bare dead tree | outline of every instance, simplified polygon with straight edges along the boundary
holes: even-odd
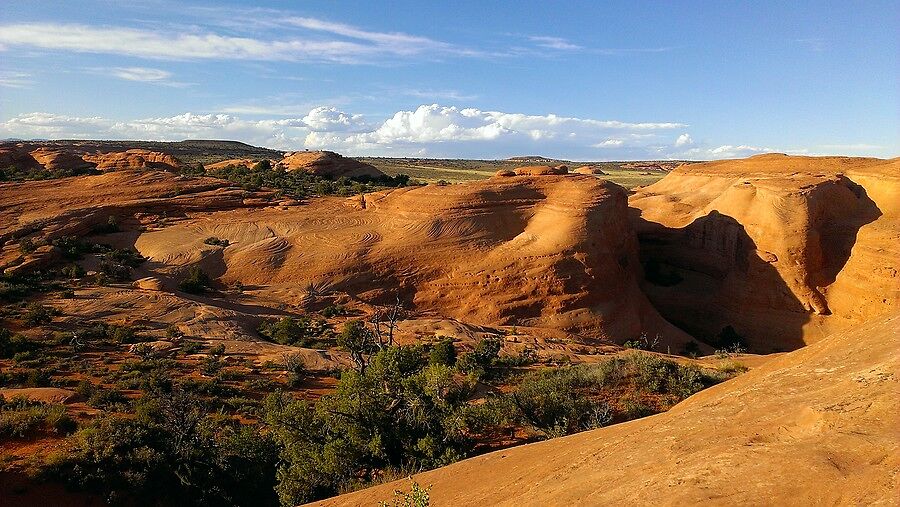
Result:
[[[394,333],[398,321],[404,317],[405,311],[400,301],[399,296],[396,296],[395,303],[388,307],[378,307],[372,315],[369,322],[372,328],[372,333],[377,342],[378,349],[383,349],[394,345]]]
[[[331,291],[329,282],[320,282],[318,283],[309,283],[305,288],[304,294],[302,298],[302,305],[307,308],[316,303]]]

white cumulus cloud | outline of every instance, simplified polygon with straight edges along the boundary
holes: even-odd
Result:
[[[679,135],[675,142],[675,146],[678,147],[689,145],[693,144],[693,141],[690,135],[686,133]]]
[[[370,126],[366,123],[361,115],[348,114],[333,107],[320,106],[312,109],[302,120],[311,130],[319,132],[348,132],[365,131],[370,130]]]

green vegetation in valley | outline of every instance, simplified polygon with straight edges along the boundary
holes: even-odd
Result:
[[[312,195],[337,195],[348,196],[361,194],[385,188],[406,186],[410,182],[410,178],[403,174],[374,178],[363,176],[352,178],[343,177],[332,179],[302,171],[286,171],[278,166],[273,167],[268,160],[264,160],[249,168],[242,165],[233,165],[214,170],[208,170],[198,165],[191,166],[182,170],[182,174],[193,176],[209,176],[229,180],[249,190],[269,188],[278,190],[286,196],[301,198]]]

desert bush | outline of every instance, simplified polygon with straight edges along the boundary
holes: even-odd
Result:
[[[92,227],[92,234],[109,234],[121,231],[120,230],[118,217],[115,215],[110,215],[105,223],[98,224]]]
[[[660,336],[658,335],[651,339],[647,334],[642,332],[637,339],[627,341],[623,344],[623,348],[649,351],[653,351],[658,347]]]
[[[749,369],[747,366],[740,362],[732,359],[727,359],[717,366],[717,369],[725,375],[730,377],[748,371]]]
[[[338,346],[345,348],[350,354],[351,359],[354,363],[355,369],[362,374],[366,368],[369,361],[369,355],[373,354],[379,349],[372,334],[365,326],[363,322],[359,320],[350,320],[345,323],[341,332],[337,337],[337,342]]]
[[[498,358],[501,347],[501,342],[499,338],[495,338],[487,337],[478,342],[473,350],[463,355],[458,361],[457,368],[461,371],[472,375],[478,380],[490,377],[491,369],[495,364]]]
[[[361,371],[352,370],[344,372],[334,392],[321,398],[316,404],[291,399],[281,394],[270,395],[265,402],[265,417],[282,447],[278,491],[284,505],[291,505],[333,494],[346,487],[371,481],[379,470],[430,467],[449,463],[465,456],[473,446],[463,427],[466,402],[474,386],[445,365],[430,364],[422,347],[387,347],[372,356],[367,368]]]
[[[128,249],[113,249],[103,254],[102,253],[103,258],[119,264],[133,268],[138,266],[147,260],[146,258],[142,256],[136,251]]]
[[[24,254],[29,254],[34,252],[37,248],[33,241],[29,238],[24,238],[19,241],[19,247],[20,251]]]
[[[347,309],[343,305],[336,304],[328,306],[321,311],[322,315],[327,318],[331,318],[337,316],[343,316],[348,314]]]
[[[276,449],[272,440],[255,429],[229,423],[207,416],[202,400],[177,390],[169,393],[148,393],[142,403],[143,409],[137,418],[100,417],[74,435],[70,445],[71,451],[47,465],[45,474],[65,481],[69,486],[103,495],[108,504],[183,505],[277,505],[274,489]]]
[[[284,317],[277,320],[269,320],[262,323],[257,330],[261,335],[276,343],[306,347],[312,346],[315,342],[328,332],[329,328],[326,322],[321,320],[315,321],[307,317]]]
[[[581,367],[567,367],[534,373],[525,377],[510,398],[515,406],[520,417],[524,423],[550,437],[560,436],[598,427],[609,423],[612,417],[611,409],[605,402],[592,400],[586,389],[595,386],[595,378],[588,374],[588,369]]]
[[[85,270],[77,264],[72,264],[61,268],[61,274],[67,278],[74,279],[82,278],[85,274]]]
[[[496,363],[497,366],[510,368],[513,367],[522,367],[531,365],[536,363],[538,358],[536,350],[530,347],[525,347],[518,353],[498,356]]]
[[[104,337],[113,343],[118,344],[133,344],[147,341],[145,337],[139,335],[134,327],[126,325],[107,325],[104,330]]]
[[[429,355],[429,362],[432,364],[437,364],[449,366],[454,366],[457,360],[456,351],[452,338],[446,337],[439,337],[438,341],[433,346]]]
[[[76,392],[86,399],[88,405],[95,408],[105,409],[109,409],[117,407],[125,403],[127,399],[122,392],[115,389],[107,388],[101,385],[96,385],[88,380],[83,380],[76,388]]]
[[[695,358],[699,356],[701,352],[700,346],[697,342],[692,340],[686,343],[681,351],[682,355],[689,356],[687,357]]]
[[[202,294],[211,288],[211,280],[207,274],[198,266],[192,266],[189,270],[187,275],[178,285],[178,289],[184,292],[192,294]]]
[[[51,323],[53,317],[56,312],[52,307],[48,307],[37,303],[32,303],[27,308],[24,317],[26,322],[31,325],[39,325]]]
[[[380,502],[379,507],[428,507],[430,504],[430,491],[431,487],[423,488],[416,481],[412,481],[409,493],[401,490],[395,490],[394,497],[390,503],[386,502]]]
[[[224,346],[220,345],[210,350],[210,352],[201,360],[200,369],[203,374],[207,376],[215,376],[225,367],[224,354]]]
[[[91,246],[84,243],[74,236],[63,236],[52,240],[50,243],[60,249],[64,258],[72,260],[80,259],[83,255],[92,250]]]
[[[31,340],[22,334],[14,334],[4,328],[0,328],[0,358],[11,358],[20,353],[34,351],[41,347],[41,343]]]
[[[190,341],[184,341],[181,347],[181,352],[186,355],[194,354],[202,350],[203,346],[202,342]]]
[[[747,343],[743,336],[742,336],[730,325],[724,327],[716,337],[715,345],[719,349],[731,353],[741,353],[747,350]]]
[[[33,402],[23,398],[17,398],[7,401],[0,395],[0,437],[17,438],[23,438],[31,436],[41,431],[63,434],[71,433],[77,424],[65,413],[65,406],[58,404],[48,404],[37,402]]]
[[[302,356],[298,352],[293,354],[287,354],[283,356],[283,365],[286,372],[288,385],[292,387],[299,387],[306,375],[306,367]]]
[[[225,239],[221,239],[217,237],[209,237],[204,240],[204,244],[215,246],[219,246],[226,247],[230,244],[229,240]]]

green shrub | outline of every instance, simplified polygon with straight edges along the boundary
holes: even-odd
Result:
[[[694,358],[698,357],[700,355],[701,351],[699,344],[693,340],[686,343],[682,351],[682,355]]]
[[[0,395],[0,437],[19,438],[29,437],[40,431],[51,432],[62,434],[67,434],[74,430],[75,423],[65,412],[65,406],[57,404],[47,404],[29,401],[23,398],[15,398],[7,402]]]
[[[345,307],[341,305],[330,305],[325,308],[321,312],[323,316],[327,318],[331,318],[337,316],[343,316],[349,313]]]
[[[344,371],[335,391],[323,397],[314,405],[279,394],[270,395],[265,402],[265,417],[282,447],[278,491],[284,505],[292,505],[334,494],[343,489],[371,481],[379,470],[394,469],[403,470],[438,466],[458,460],[472,449],[472,443],[464,427],[464,411],[474,386],[445,365],[431,364],[421,347],[387,347],[371,356],[367,369]]]
[[[394,497],[390,503],[384,502],[380,502],[379,507],[428,507],[430,504],[430,492],[431,486],[423,489],[417,482],[412,481],[410,492],[406,492],[399,490],[395,490]]]
[[[739,353],[745,351],[747,348],[747,343],[743,336],[742,336],[730,325],[724,327],[716,337],[715,345],[719,349],[735,353]]]
[[[29,254],[34,252],[37,248],[33,241],[29,238],[23,238],[19,243],[20,251],[24,254]]]
[[[207,417],[202,401],[182,391],[168,393],[148,394],[142,402],[144,408],[138,418],[100,417],[73,436],[70,453],[62,456],[47,466],[46,474],[63,480],[71,487],[103,495],[106,502],[112,504],[187,505],[277,505],[274,492],[276,451],[273,441],[253,428],[243,427]]]
[[[24,317],[26,322],[31,325],[39,325],[51,323],[53,315],[57,312],[51,307],[44,306],[38,303],[33,303],[28,306]]]
[[[431,364],[439,364],[449,366],[455,365],[457,360],[456,353],[452,338],[446,337],[439,337],[438,341],[432,348],[429,355],[429,360]]]
[[[498,358],[501,347],[501,342],[499,338],[495,338],[487,337],[478,342],[473,350],[463,355],[458,361],[457,368],[462,372],[471,374],[477,379],[481,379],[489,377],[492,368],[495,364]]]
[[[288,378],[287,379],[288,385],[292,387],[299,387],[303,381],[306,375],[306,367],[303,358],[298,352],[294,354],[286,354],[283,358],[284,369],[287,373]]]
[[[101,224],[98,224],[92,227],[92,234],[108,234],[115,233],[120,231],[118,217],[114,215],[110,215],[107,220],[107,221]]]
[[[194,354],[202,350],[203,346],[202,342],[190,341],[186,341],[181,345],[181,350],[185,355],[189,355]]]
[[[225,247],[229,246],[230,242],[226,239],[222,239],[215,237],[209,237],[203,241],[208,245]]]
[[[202,294],[211,288],[211,280],[207,274],[198,266],[192,266],[189,270],[187,276],[178,284],[178,288],[180,291],[192,294]]]
[[[587,388],[595,387],[595,378],[587,374],[587,369],[580,367],[567,367],[530,374],[521,382],[511,398],[523,422],[549,437],[556,437],[602,426],[608,423],[613,416],[609,405],[602,401],[595,401],[587,394]]]
[[[28,352],[36,350],[41,346],[39,342],[32,341],[25,336],[20,334],[13,334],[8,330],[4,328],[0,328],[0,358],[10,358],[16,355],[24,352]]]
[[[307,317],[282,317],[281,319],[264,321],[258,329],[259,333],[270,340],[280,344],[308,347],[312,345],[324,335],[328,334],[330,330],[327,323],[321,320],[315,321]]]

